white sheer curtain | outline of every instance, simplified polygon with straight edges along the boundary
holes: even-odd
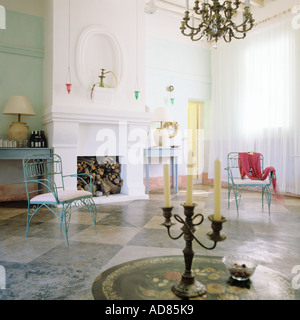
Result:
[[[209,178],[213,178],[214,170],[213,162],[216,158],[220,158],[225,169],[227,153],[235,151],[239,152],[248,151],[262,152],[265,159],[265,166],[275,166],[279,191],[300,194],[300,156],[300,129],[300,95],[296,90],[296,85],[299,80],[300,32],[292,28],[291,19],[289,18],[282,21],[272,21],[258,30],[250,31],[245,40],[237,40],[223,45],[212,53],[212,113],[209,165]],[[222,179],[226,182],[227,174],[224,170]]]

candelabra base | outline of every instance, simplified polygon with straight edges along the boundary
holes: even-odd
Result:
[[[183,276],[180,282],[172,287],[172,290],[175,295],[181,298],[191,298],[201,296],[205,294],[206,293],[206,289],[204,285],[193,278],[187,278]]]
[[[194,254],[192,243],[194,239],[199,245],[208,250],[213,250],[219,241],[223,241],[227,238],[219,233],[222,228],[222,224],[227,220],[222,216],[220,221],[215,219],[213,215],[208,217],[212,224],[212,228],[213,232],[208,233],[208,238],[214,242],[212,246],[209,247],[203,244],[195,237],[194,233],[196,230],[196,226],[201,225],[204,219],[203,214],[198,214],[194,215],[195,204],[189,205],[183,204],[184,209],[185,221],[177,214],[173,215],[179,223],[183,224],[182,231],[178,236],[173,236],[170,231],[173,224],[171,221],[173,207],[166,207],[162,208],[165,219],[163,225],[167,228],[169,237],[175,241],[183,236],[186,244],[183,251],[185,264],[185,272],[182,274],[181,281],[172,287],[172,290],[175,295],[181,298],[191,298],[201,296],[205,294],[206,290],[205,286],[196,280],[192,269],[192,265]],[[200,217],[200,221],[194,224],[194,220]]]

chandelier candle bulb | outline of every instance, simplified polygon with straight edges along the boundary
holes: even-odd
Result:
[[[171,207],[170,200],[170,183],[169,168],[169,164],[164,164],[163,168],[164,170],[164,202],[165,200],[164,206],[167,208]]]
[[[193,152],[189,150],[188,155],[187,174],[187,181],[186,200],[186,205],[188,206],[192,206],[193,204],[192,198],[193,192],[193,166],[194,168],[193,161]]]
[[[217,221],[221,221],[221,161],[218,159],[216,159],[214,165],[214,219]]]

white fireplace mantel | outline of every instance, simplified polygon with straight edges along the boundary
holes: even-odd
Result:
[[[88,108],[83,111],[81,108],[60,107],[56,107],[56,111],[52,111],[45,113],[42,117],[42,123],[45,124],[56,121],[63,122],[89,123],[112,124],[117,124],[125,121],[131,124],[141,125],[148,126],[151,120],[151,115],[147,112],[140,112],[129,110],[112,109],[94,108]]]
[[[42,120],[48,140],[49,146],[54,148],[54,153],[58,154],[62,157],[64,174],[72,174],[76,172],[77,168],[77,156],[99,156],[108,155],[112,156],[116,155],[120,157],[122,166],[121,175],[124,181],[122,188],[121,193],[130,197],[130,200],[134,199],[149,198],[145,193],[144,178],[144,168],[143,149],[147,147],[147,140],[151,118],[151,114],[146,112],[128,111],[124,110],[88,108],[84,110],[78,108],[62,107],[60,108],[56,107],[55,111],[51,111],[43,115]],[[71,178],[67,188],[76,188],[76,180]]]

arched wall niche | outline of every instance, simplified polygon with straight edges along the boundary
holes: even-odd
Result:
[[[105,71],[112,71],[115,75],[117,77],[118,83],[117,87],[108,90],[114,95],[119,91],[123,81],[124,73],[123,52],[119,42],[115,36],[104,27],[100,25],[92,25],[85,29],[80,35],[77,46],[76,61],[77,72],[81,85],[87,89],[91,89],[94,84],[100,81],[99,77],[101,73],[101,69],[105,69]],[[115,79],[111,74],[107,74],[104,83],[111,87],[115,86]]]

